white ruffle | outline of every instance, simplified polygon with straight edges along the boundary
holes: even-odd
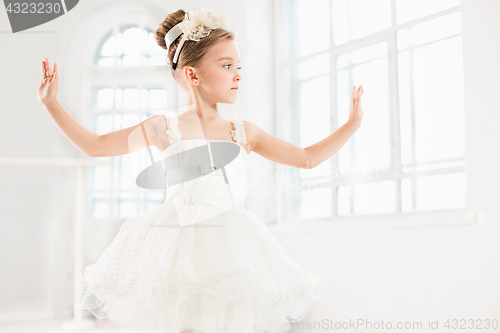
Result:
[[[171,144],[179,140],[181,140],[182,131],[179,131],[178,125],[179,121],[178,119],[178,115],[175,111],[169,110],[164,113],[164,115],[168,121],[168,130],[165,132],[168,134]]]
[[[241,121],[237,115],[233,115],[229,120],[230,121],[234,124],[235,130],[231,130],[231,132],[233,139],[234,140],[239,143],[247,143],[246,138],[243,121]]]
[[[301,269],[260,219],[250,211],[238,206],[207,222],[204,227],[173,227],[172,205],[163,205],[135,214],[125,222],[118,234],[96,263],[85,267],[85,274],[78,280],[78,286],[85,291],[82,301],[74,307],[90,310],[97,318],[109,318],[115,322],[134,329],[146,329],[164,333],[179,333],[185,330],[197,330],[204,333],[285,333],[291,329],[290,323],[302,320],[308,314],[314,303],[319,297],[315,290],[322,281],[321,277]]]

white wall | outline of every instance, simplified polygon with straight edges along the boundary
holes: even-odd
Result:
[[[500,140],[500,131],[496,130],[500,115],[495,93],[500,90],[499,75],[500,46],[496,32],[500,30],[500,3],[496,0],[462,0],[466,128],[467,207],[478,211],[478,225],[448,225],[405,228],[353,229],[335,229],[319,232],[309,228],[287,229],[272,228],[279,240],[303,268],[321,275],[324,281],[319,290],[321,298],[305,321],[333,320],[333,322],[366,319],[376,322],[421,321],[426,325],[431,320],[439,319],[440,331],[445,319],[500,319],[500,265],[498,185],[500,181],[496,145]],[[243,77],[238,102],[232,105],[220,105],[221,114],[228,116],[235,112],[273,134],[273,72],[271,39],[263,38],[273,25],[271,0],[237,1],[175,1],[136,1],[85,0],[65,16],[24,33],[0,34],[2,77],[0,81],[0,112],[10,116],[0,123],[0,157],[22,157],[65,158],[85,157],[60,132],[37,102],[36,92],[40,77],[40,62],[46,57],[60,65],[61,77],[59,100],[75,118],[79,119],[78,91],[75,86],[79,80],[77,64],[81,60],[70,58],[78,44],[77,29],[91,13],[97,14],[110,3],[117,6],[138,5],[147,10],[157,10],[155,25],[159,24],[166,14],[181,8],[189,10],[209,7],[229,18],[236,35],[247,80]],[[73,202],[75,172],[71,169],[48,167],[19,167],[0,165],[0,203],[1,213],[0,251],[2,270],[0,276],[0,321],[28,318],[46,318],[70,316],[72,309],[72,246]],[[272,198],[256,196],[248,198],[247,207],[268,222],[273,220]],[[10,31],[6,13],[0,10],[0,31]],[[250,163],[257,162],[261,168],[272,165],[252,152]],[[267,180],[261,181],[250,174],[249,181],[263,185]],[[325,328],[305,331],[334,332]]]

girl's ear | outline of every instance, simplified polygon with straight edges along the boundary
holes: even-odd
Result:
[[[194,67],[187,66],[185,67],[183,72],[185,77],[187,81],[190,85],[196,85],[198,84],[198,80]]]

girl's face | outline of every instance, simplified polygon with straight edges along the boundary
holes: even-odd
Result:
[[[239,87],[241,78],[239,63],[240,63],[238,45],[232,40],[227,40],[218,43],[209,50],[203,58],[200,64],[195,70],[195,75],[198,80],[198,84],[194,86],[196,93],[205,101],[210,104],[223,103],[234,103],[238,94],[238,90],[233,88]]]

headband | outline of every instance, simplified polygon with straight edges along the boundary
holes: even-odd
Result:
[[[182,39],[177,48],[173,59],[172,66],[174,70],[176,69],[180,52],[186,40],[190,40],[197,41],[209,35],[212,30],[219,28],[226,29],[229,25],[220,14],[216,14],[210,9],[205,8],[195,12],[191,12],[185,14],[184,20],[172,27],[165,36],[165,41],[168,49],[170,49],[170,45],[183,33]]]

